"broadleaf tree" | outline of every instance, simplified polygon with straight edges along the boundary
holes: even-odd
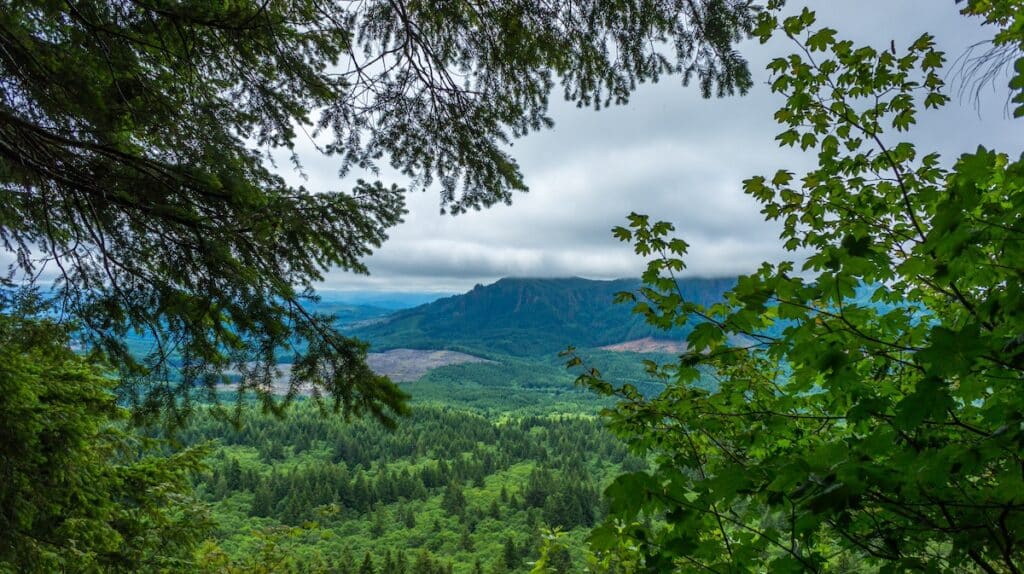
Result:
[[[671,238],[672,225],[635,214],[614,233],[649,261],[642,290],[619,295],[652,323],[668,329],[691,323],[688,350],[675,362],[649,364],[649,373],[667,384],[657,397],[644,397],[631,385],[616,385],[591,367],[578,382],[622,400],[606,413],[611,426],[639,452],[655,460],[653,471],[622,474],[606,491],[610,513],[590,536],[599,566],[610,571],[755,572],[1020,572],[1024,565],[1024,297],[1024,162],[1020,155],[979,148],[950,162],[900,137],[914,127],[919,111],[946,104],[942,73],[944,57],[926,34],[902,50],[855,45],[830,28],[818,28],[809,9],[786,18],[774,9],[764,14],[757,31],[763,40],[776,36],[792,39],[797,52],[770,61],[771,89],[786,99],[775,115],[782,128],[777,141],[817,155],[817,167],[801,176],[786,170],[745,180],[744,190],[761,204],[767,219],[780,221],[785,247],[810,254],[799,269],[791,262],[768,264],[741,278],[720,305],[704,306],[685,301],[675,279],[685,266],[686,242]],[[982,14],[1020,3],[971,2],[968,11]],[[1009,26],[1013,19],[987,18],[990,23]],[[1022,85],[1012,79],[1010,87],[1015,99]]]
[[[309,141],[344,175],[376,174],[379,162],[393,165],[414,188],[439,187],[441,208],[455,213],[510,201],[514,192],[526,189],[523,176],[506,146],[514,138],[551,125],[547,111],[550,93],[558,87],[573,103],[597,108],[625,102],[637,84],[673,73],[698,84],[705,96],[746,92],[752,80],[734,45],[751,32],[757,9],[749,0],[490,2],[280,0],[225,2],[202,0],[76,1],[6,0],[0,5],[0,238],[12,262],[8,281],[21,282],[56,276],[55,301],[79,322],[88,345],[103,350],[125,377],[120,391],[145,411],[185,416],[195,389],[212,390],[241,373],[242,391],[257,391],[274,408],[268,389],[278,354],[291,356],[290,394],[303,383],[346,414],[370,413],[385,421],[404,408],[404,394],[364,365],[365,346],[340,334],[328,318],[311,314],[301,300],[329,267],[365,273],[362,259],[404,215],[402,188],[361,180],[349,192],[290,185],[273,159],[287,156],[303,176],[297,144]],[[124,340],[137,331],[156,339],[152,353],[140,360]]]

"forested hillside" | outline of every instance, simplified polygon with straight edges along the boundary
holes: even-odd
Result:
[[[641,284],[639,279],[621,279],[613,281],[597,281],[578,278],[550,279],[506,278],[487,286],[478,285],[470,291],[390,315],[385,320],[352,330],[354,335],[371,342],[374,349],[405,347],[414,348],[450,348],[490,351],[521,356],[555,353],[569,346],[596,347],[651,336],[681,340],[689,330],[663,331],[653,328],[626,306],[614,304],[615,293],[635,290]],[[735,283],[735,279],[688,279],[680,281],[680,288],[687,299],[709,305],[721,299],[722,294]]]
[[[237,428],[202,414],[180,436],[187,445],[216,440],[221,445],[210,458],[210,469],[199,477],[197,495],[213,504],[215,546],[205,547],[203,563],[232,564],[237,567],[268,559],[261,553],[276,553],[282,569],[299,572],[368,572],[364,563],[374,563],[375,572],[393,574],[526,572],[536,557],[545,528],[558,528],[568,533],[574,550],[563,558],[567,564],[583,565],[582,540],[603,511],[599,493],[617,472],[646,468],[644,461],[629,456],[624,445],[602,429],[601,421],[585,414],[516,415],[512,404],[501,417],[486,418],[471,411],[436,405],[421,405],[392,432],[373,422],[346,423],[322,417],[311,404],[299,404],[284,421],[268,415],[246,414]]]

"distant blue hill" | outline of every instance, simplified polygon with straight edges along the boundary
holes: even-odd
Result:
[[[345,304],[364,307],[374,307],[391,311],[410,308],[429,303],[441,298],[453,295],[453,293],[441,292],[401,292],[379,291],[344,291],[318,290],[318,294],[322,300],[318,307],[334,304]]]
[[[601,281],[578,278],[537,279],[531,278],[506,278],[486,286],[478,285],[471,291],[394,313],[381,320],[352,330],[351,334],[370,342],[374,351],[395,348],[440,348],[493,352],[518,356],[540,355],[559,351],[570,345],[581,347],[596,347],[649,337],[680,340],[686,336],[687,330],[668,332],[657,330],[646,324],[642,317],[631,313],[631,304],[613,304],[614,295],[620,291],[635,291],[642,284],[638,278]],[[720,301],[722,295],[735,284],[735,278],[683,279],[679,284],[685,298],[698,303],[710,304]]]

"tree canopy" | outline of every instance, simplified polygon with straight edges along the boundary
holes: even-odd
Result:
[[[685,267],[686,242],[671,238],[672,225],[635,214],[615,234],[650,260],[643,289],[619,296],[654,324],[667,329],[696,321],[680,361],[647,366],[669,385],[658,397],[643,397],[632,385],[614,385],[592,369],[579,382],[623,400],[608,416],[612,426],[639,451],[657,460],[654,471],[623,474],[607,491],[611,514],[592,534],[592,545],[608,568],[698,572],[1020,572],[1024,565],[1024,396],[1019,385],[1024,374],[1024,250],[1024,159],[979,147],[949,163],[899,136],[914,126],[919,111],[947,103],[940,71],[945,59],[927,34],[902,50],[854,45],[833,29],[816,27],[814,13],[806,9],[790,18],[766,12],[757,30],[763,40],[777,34],[794,40],[797,52],[771,61],[772,90],[786,97],[775,117],[782,127],[778,142],[817,154],[818,168],[800,176],[786,170],[746,180],[744,190],[762,204],[765,217],[781,221],[786,248],[810,253],[803,265],[765,263],[757,272],[742,277],[721,304],[707,306],[688,301],[676,289],[675,275]],[[971,2],[966,10],[1000,26],[997,38],[1020,51],[1019,2]],[[1010,88],[1015,102],[1021,95],[1024,58],[1017,58]]]
[[[471,2],[274,0],[254,2],[84,0],[64,3],[33,0],[1,3],[0,26],[0,239],[16,259],[11,271],[21,279],[56,274],[57,301],[79,320],[89,343],[107,352],[124,374],[148,379],[145,391],[124,393],[156,410],[172,409],[201,382],[210,389],[231,370],[241,372],[249,390],[259,390],[273,376],[274,354],[285,348],[295,356],[291,389],[300,381],[334,397],[333,408],[388,418],[388,408],[402,410],[402,393],[364,367],[364,347],[340,335],[326,318],[307,313],[300,300],[328,267],[365,273],[361,260],[403,215],[402,188],[363,180],[346,192],[290,186],[272,163],[276,153],[288,154],[301,174],[295,144],[307,138],[336,163],[339,173],[374,173],[379,161],[392,164],[417,188],[439,184],[441,207],[455,213],[510,201],[514,190],[526,190],[521,172],[506,148],[511,139],[550,125],[548,97],[557,85],[571,102],[596,107],[625,102],[636,85],[672,73],[696,82],[705,96],[745,92],[752,83],[744,60],[732,47],[752,29],[756,8],[746,0],[535,2]],[[148,362],[133,362],[123,339],[134,331],[147,331],[158,339]],[[169,385],[171,358],[181,384]]]
[[[184,571],[192,561],[192,553],[209,528],[207,512],[192,496],[191,479],[206,452],[203,447],[185,449],[171,456],[163,456],[153,440],[143,439],[124,427],[128,412],[116,405],[110,390],[115,381],[103,376],[103,365],[74,353],[69,347],[68,329],[41,315],[33,297],[12,300],[0,296],[0,412],[0,551],[0,572],[151,572]]]

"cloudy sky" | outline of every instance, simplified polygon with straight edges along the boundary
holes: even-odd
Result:
[[[780,40],[763,46],[749,41],[740,47],[751,63],[757,84],[747,97],[703,101],[695,89],[681,87],[676,78],[666,78],[660,84],[643,86],[627,105],[598,112],[558,101],[551,108],[556,127],[515,142],[512,152],[521,165],[531,191],[515,198],[513,204],[453,217],[439,214],[439,195],[433,191],[409,195],[409,214],[383,247],[367,260],[372,275],[365,277],[334,270],[320,287],[325,290],[460,291],[507,276],[612,278],[638,275],[644,263],[608,232],[632,210],[674,222],[679,236],[691,244],[687,273],[692,276],[732,275],[753,270],[760,262],[794,258],[782,249],[777,226],[764,222],[756,202],[742,193],[741,182],[747,177],[785,168],[800,172],[808,168],[814,157],[778,148],[773,138],[779,130],[771,118],[781,99],[768,92],[764,67],[770,58],[791,52],[793,45]],[[821,23],[838,29],[843,37],[884,47],[892,40],[904,47],[923,32],[931,32],[952,61],[969,46],[991,36],[977,21],[961,17],[953,0],[888,1],[830,0],[811,3]],[[971,101],[954,99],[944,111],[923,113],[911,139],[950,158],[981,143],[1003,150],[1020,149],[1014,126],[1004,113],[1005,90],[989,94],[980,114]],[[311,187],[339,188],[331,162],[308,156],[305,160]]]

